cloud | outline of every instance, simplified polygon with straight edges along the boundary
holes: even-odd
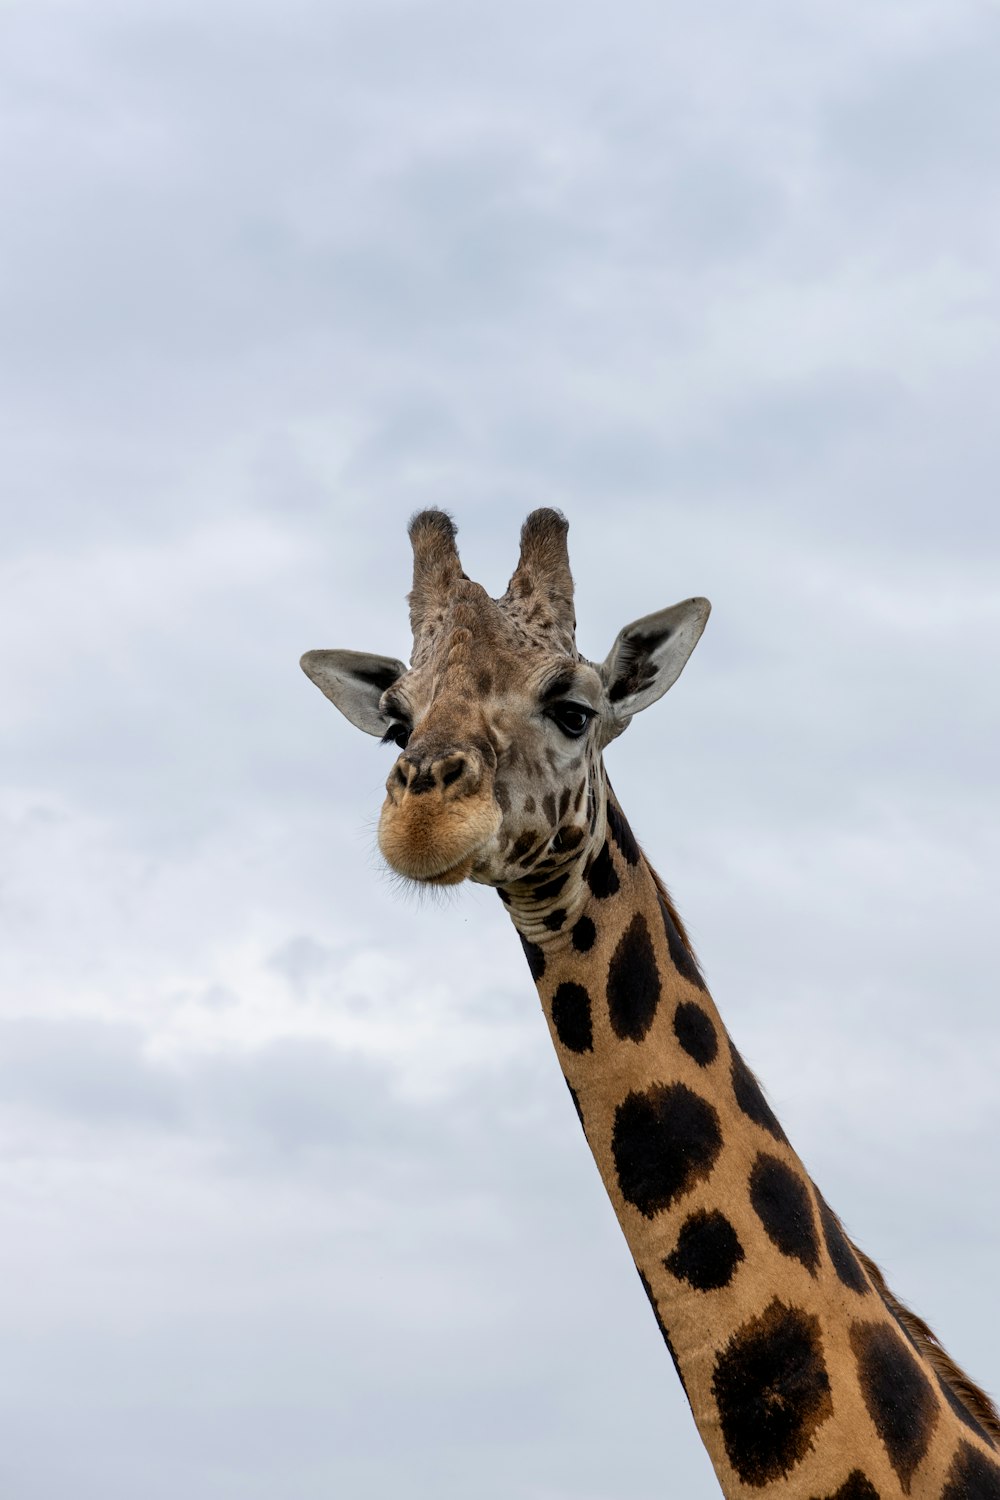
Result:
[[[80,1020],[21,1020],[4,1021],[0,1027],[1,1042],[0,1089],[5,1105],[15,1105],[113,1127],[127,1121],[153,1125],[167,1123],[175,1115],[175,1102],[166,1080],[144,1062],[141,1053],[142,1033],[128,1028]]]
[[[602,658],[624,620],[702,591],[716,606],[705,638],[678,687],[609,752],[610,775],[644,845],[675,891],[728,1022],[830,1200],[974,1374],[991,1375],[982,1300],[1000,1245],[982,1145],[995,1123],[996,1009],[990,982],[996,850],[995,192],[996,22],[978,6],[934,0],[808,16],[779,0],[752,14],[647,4],[584,14],[565,3],[473,9],[450,1],[234,6],[6,8],[0,98],[7,546],[0,572],[0,1076],[8,1369],[6,1487],[24,1497],[168,1495],[467,1495],[594,1496],[662,1490],[666,1451],[675,1488],[707,1497],[715,1488],[577,1129],[512,932],[490,892],[415,905],[380,876],[373,835],[389,754],[345,725],[296,667],[318,645],[407,653],[408,513],[429,502],[453,509],[469,574],[502,591],[526,510],[554,502],[569,514],[582,649]]]

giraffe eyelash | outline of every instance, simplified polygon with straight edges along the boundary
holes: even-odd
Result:
[[[395,744],[400,748],[405,748],[412,732],[410,727],[402,722],[396,722],[389,725],[385,733],[380,739],[380,744]]]

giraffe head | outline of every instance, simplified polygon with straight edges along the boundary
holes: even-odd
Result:
[[[444,885],[468,879],[500,887],[534,886],[538,895],[603,836],[602,749],[626,728],[634,714],[658,699],[676,680],[701,634],[711,608],[706,599],[691,599],[635,621],[620,632],[603,664],[583,660],[576,648],[572,582],[566,544],[567,523],[556,510],[534,510],[522,527],[519,563],[502,598],[494,599],[464,574],[456,547],[454,524],[437,509],[417,513],[409,527],[414,556],[413,588],[409,596],[413,646],[411,667],[391,658],[344,650],[314,650],[302,657],[303,670],[355,726],[398,747],[379,823],[379,848],[394,871],[417,882]]]

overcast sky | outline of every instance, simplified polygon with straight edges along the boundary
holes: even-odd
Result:
[[[431,503],[455,513],[466,569],[497,594],[506,585],[526,511],[555,503],[569,516],[582,651],[600,659],[626,620],[699,592],[713,599],[712,621],[681,683],[608,754],[620,800],[689,924],[723,1015],[828,1199],[971,1375],[999,1391],[1000,1013],[997,994],[1000,332],[1000,10],[971,0],[888,0],[880,5],[398,0],[3,1],[0,8],[0,434],[3,451],[0,922],[0,1489],[23,1500],[330,1500],[651,1500],[718,1492],[565,1092],[517,941],[493,895],[467,886],[445,902],[408,900],[380,871],[373,831],[391,753],[349,727],[297,669],[302,650],[335,645],[407,656],[408,514]]]

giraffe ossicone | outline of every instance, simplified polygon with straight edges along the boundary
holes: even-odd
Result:
[[[412,663],[354,651],[310,651],[301,659],[304,671],[355,726],[398,747],[379,822],[379,848],[397,874],[426,885],[480,882],[496,888],[519,934],[575,1107],[724,1494],[732,1500],[1000,1500],[1000,1419],[990,1400],[944,1353],[930,1329],[892,1295],[876,1265],[853,1246],[808,1175],[721,1021],[672,900],[633,836],[605,775],[603,749],[675,683],[705,629],[710,605],[696,597],[644,617],[621,630],[602,664],[586,661],[576,648],[573,589],[563,516],[547,509],[533,512],[522,527],[520,559],[504,595],[495,600],[463,573],[451,518],[435,509],[413,517]]]

